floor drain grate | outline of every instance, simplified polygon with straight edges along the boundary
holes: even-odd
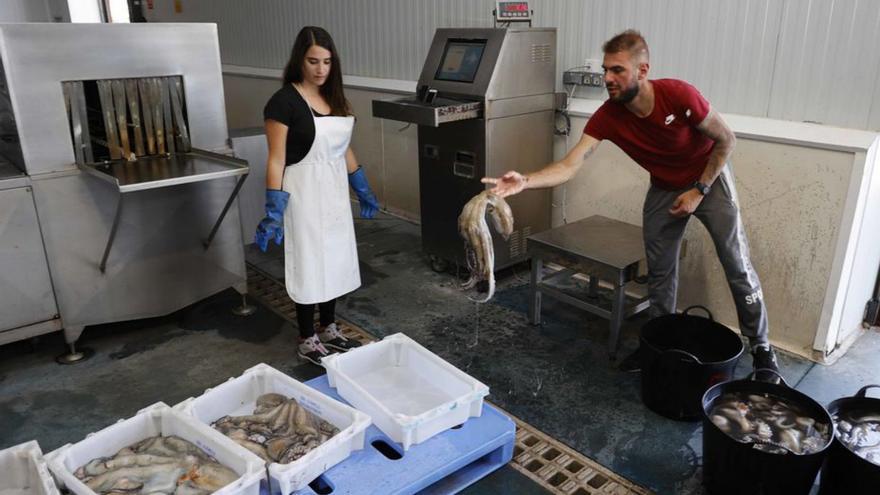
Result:
[[[554,494],[573,495],[613,494],[618,495],[646,495],[652,493],[616,474],[568,446],[552,438],[514,416],[506,413],[516,422],[517,428],[514,457],[510,465]]]
[[[623,478],[569,447],[543,433],[505,411],[514,421],[517,427],[514,455],[510,465],[553,494],[568,495],[592,495],[596,494],[613,495],[647,495],[651,492]],[[295,323],[295,307],[288,296],[284,285],[253,265],[247,264],[247,270],[249,295],[260,301],[279,316]],[[344,321],[339,321],[340,329],[345,336],[365,343],[376,341],[375,337],[362,329]]]

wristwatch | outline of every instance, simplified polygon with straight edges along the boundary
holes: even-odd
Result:
[[[698,181],[693,184],[693,188],[697,189],[700,194],[704,196],[708,195],[709,192],[711,188],[711,187]]]

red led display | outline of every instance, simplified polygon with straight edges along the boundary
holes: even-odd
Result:
[[[507,12],[526,12],[528,9],[528,3],[509,2],[502,5],[503,10]]]

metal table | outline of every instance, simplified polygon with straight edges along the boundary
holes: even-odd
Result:
[[[608,346],[610,357],[614,359],[617,351],[619,332],[623,319],[647,309],[650,304],[647,297],[637,297],[628,304],[624,287],[638,276],[638,265],[644,258],[644,247],[641,227],[596,215],[527,237],[527,246],[531,262],[529,319],[534,326],[540,323],[541,305],[543,294],[610,320],[610,329]],[[587,298],[574,297],[548,283],[570,277],[579,273],[587,275],[589,279]],[[612,284],[613,294],[610,310],[600,305],[597,294],[600,279]],[[543,266],[546,261],[557,263],[565,268],[545,278],[543,274]]]

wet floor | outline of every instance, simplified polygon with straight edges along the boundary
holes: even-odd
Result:
[[[607,322],[583,311],[546,299],[540,327],[527,323],[528,272],[524,265],[500,273],[496,295],[490,303],[480,306],[464,297],[453,274],[434,272],[421,252],[419,226],[383,214],[375,221],[356,221],[363,286],[337,304],[339,315],[379,337],[402,331],[491,387],[489,400],[621,475],[657,493],[700,494],[701,430],[698,424],[671,421],[646,410],[639,397],[639,375],[619,372],[610,361],[606,352]],[[322,373],[319,368],[302,363],[295,355],[296,327],[264,308],[249,318],[237,318],[228,312],[240,299],[229,290],[166,317],[87,327],[80,342],[96,351],[92,360],[73,366],[59,366],[52,359],[64,348],[60,334],[0,347],[0,449],[36,438],[46,452],[79,439],[160,400],[172,405],[262,362],[304,380]],[[880,381],[880,335],[868,332],[835,366],[821,366],[783,353],[781,367],[790,383],[822,403],[853,393],[862,385]],[[508,467],[479,482],[464,493],[544,493],[543,489]],[[283,265],[279,248],[263,254],[250,247],[247,261],[270,275],[283,280]],[[644,320],[626,321],[621,338],[622,354],[635,347],[638,329]],[[743,377],[752,367],[748,355],[742,359],[736,374]]]

